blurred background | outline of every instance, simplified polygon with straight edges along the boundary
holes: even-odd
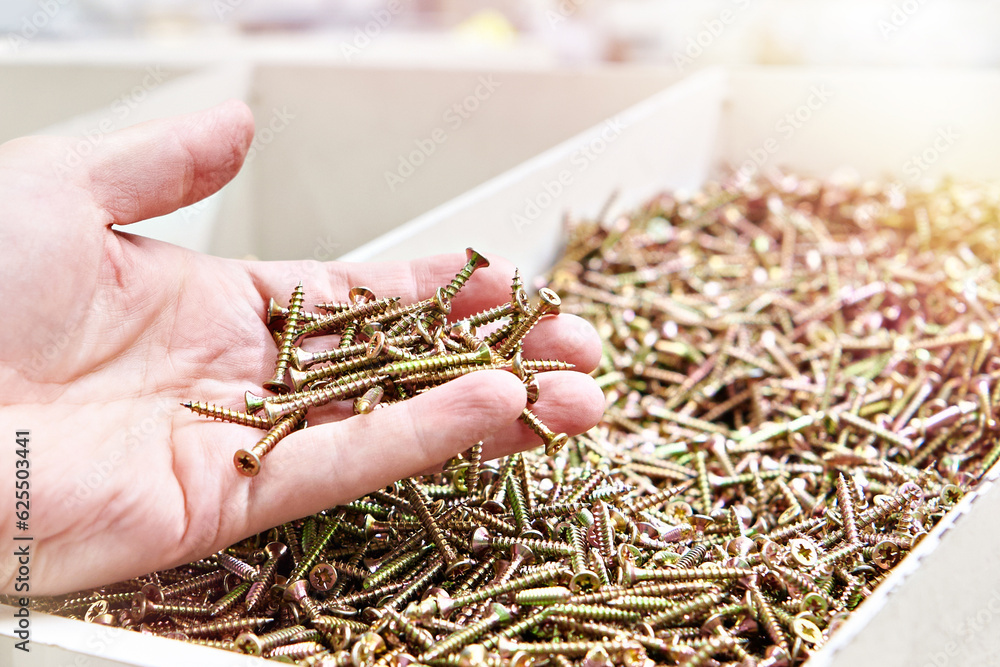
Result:
[[[64,134],[80,140],[56,168],[72,168],[110,131],[151,118],[204,108],[229,97],[243,98],[255,111],[258,133],[245,169],[222,196],[132,230],[225,256],[332,259],[448,201],[689,76],[710,68],[945,68],[988,71],[1000,64],[1000,2],[989,0],[503,0],[3,0],[0,13],[0,141],[32,133]]]

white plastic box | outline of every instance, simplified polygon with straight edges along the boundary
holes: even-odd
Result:
[[[559,253],[563,214],[594,215],[618,192],[612,210],[627,210],[663,188],[693,188],[731,164],[747,169],[777,165],[824,177],[840,167],[852,167],[864,176],[894,178],[906,184],[947,174],[960,178],[997,179],[1000,175],[1000,131],[995,122],[1000,110],[1000,72],[897,70],[745,69],[705,70],[346,255],[348,260],[403,259],[472,246],[511,257],[529,277],[541,274]],[[813,666],[897,665],[986,665],[996,663],[1000,639],[1000,536],[994,524],[1000,505],[995,468],[977,493],[969,494],[917,547],[809,665]],[[9,646],[16,665],[107,665],[253,664],[249,658],[38,614],[32,618],[32,655],[13,655],[13,609],[0,607],[0,660]]]

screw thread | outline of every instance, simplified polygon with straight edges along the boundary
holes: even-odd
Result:
[[[575,552],[571,545],[561,542],[550,540],[543,540],[530,538],[510,537],[498,536],[489,538],[489,543],[491,547],[503,549],[509,549],[515,546],[523,546],[528,548],[537,553],[548,555],[570,556]]]
[[[222,615],[234,607],[248,592],[253,582],[246,581],[242,583],[227,593],[210,606],[210,615],[214,617]]]
[[[586,605],[576,604],[557,604],[550,607],[550,613],[578,619],[632,623],[642,620],[642,614],[636,611],[595,604]]]
[[[177,583],[171,586],[164,587],[160,590],[163,598],[167,599],[180,596],[204,588],[208,588],[221,583],[227,574],[226,570],[215,570]]]
[[[512,323],[503,340],[498,343],[496,350],[498,355],[505,358],[511,353],[520,342],[534,327],[537,323],[548,311],[539,308],[535,308],[527,313],[522,315],[519,319]]]
[[[200,415],[219,420],[262,429],[267,430],[270,426],[267,420],[263,417],[258,416],[216,405],[200,402],[193,402],[189,401],[182,403],[183,406]]]
[[[218,564],[226,570],[238,576],[245,581],[252,580],[256,577],[258,571],[255,567],[225,552],[220,552],[217,556]]]
[[[687,569],[692,568],[701,562],[708,549],[707,545],[703,544],[696,544],[685,550],[679,559],[675,562],[675,567],[681,569]]]
[[[511,301],[477,313],[456,322],[457,325],[465,325],[473,328],[481,326],[488,323],[494,322],[518,312],[518,307],[516,303]]]
[[[548,587],[523,589],[518,591],[515,596],[515,602],[519,605],[537,606],[554,605],[568,602],[572,597],[572,590],[561,586],[550,586]]]
[[[355,320],[362,321],[387,310],[399,300],[398,296],[390,298],[382,298],[358,304],[347,309],[326,317],[317,319],[299,330],[295,338],[299,341],[310,336],[334,332]]]
[[[573,548],[570,554],[570,564],[575,575],[587,569],[587,561],[588,550],[585,533],[581,526],[574,524],[569,524],[564,533],[567,533]]]
[[[186,604],[165,602],[161,603],[155,603],[147,602],[149,615],[160,616],[203,617],[207,617],[211,615],[211,611],[210,607],[203,605]]]
[[[421,548],[403,554],[379,567],[380,568],[363,580],[362,588],[366,590],[376,589],[387,582],[398,578],[404,573],[411,569],[422,559],[426,556],[426,548]]]
[[[274,578],[279,562],[279,558],[271,557],[262,566],[257,576],[247,592],[245,600],[245,604],[248,611],[253,610],[264,598]]]
[[[528,527],[525,509],[525,496],[524,491],[519,482],[514,475],[509,475],[506,479],[506,487],[508,503],[515,522],[516,532],[520,534],[526,531]]]
[[[418,659],[422,662],[430,662],[455,651],[469,644],[501,622],[506,617],[498,613],[493,613],[483,619],[478,621],[438,642],[424,652]],[[509,614],[505,615],[509,619]]]
[[[329,521],[323,531],[316,539],[309,552],[304,556],[291,573],[288,578],[289,583],[305,578],[308,571],[315,565],[326,546],[341,526],[341,521],[337,517]]]
[[[478,268],[489,266],[489,262],[482,255],[468,247],[467,252],[468,260],[466,264],[447,285],[441,289],[447,296],[449,300],[455,296]]]
[[[613,559],[614,532],[607,505],[604,501],[598,500],[592,504],[592,511],[595,521],[595,534],[598,545],[598,552],[607,560]]]
[[[439,553],[432,556],[428,565],[423,571],[406,585],[384,606],[390,609],[399,610],[399,608],[425,588],[428,583],[436,577],[445,568],[445,564]]]
[[[788,650],[788,641],[782,628],[776,617],[774,610],[757,588],[753,587],[750,591],[757,617],[774,643],[779,646],[787,652]]]
[[[716,589],[698,596],[687,602],[661,612],[649,618],[648,622],[653,626],[664,625],[690,614],[703,613],[715,607],[726,596],[725,592]]]
[[[238,618],[219,620],[207,623],[187,625],[182,628],[183,633],[191,637],[198,637],[227,634],[236,631],[250,631],[265,625],[273,621],[271,617],[244,617]]]
[[[543,655],[582,656],[595,649],[603,649],[611,653],[618,653],[631,650],[638,650],[642,648],[638,642],[616,640],[590,641],[562,641],[540,642],[516,642],[502,640],[496,643],[502,655],[508,655],[518,652],[522,652],[531,655]]]
[[[543,566],[535,571],[512,579],[502,584],[487,586],[463,596],[455,597],[452,601],[454,608],[478,602],[524,588],[529,588],[545,582],[551,581],[565,575],[565,571],[560,565]]]
[[[415,373],[424,373],[454,366],[489,364],[491,360],[489,348],[484,345],[478,350],[473,352],[438,356],[413,360],[400,361],[388,364],[380,369],[380,372],[392,377]]]
[[[264,458],[278,443],[295,429],[297,425],[301,422],[305,415],[305,411],[300,411],[288,415],[278,420],[268,433],[259,441],[254,446],[251,451],[260,458]]]
[[[852,412],[844,411],[837,416],[837,419],[868,433],[888,443],[901,448],[905,451],[914,451],[916,444],[908,438],[900,435],[880,426],[869,420],[854,414]]]
[[[302,634],[307,631],[307,628],[301,625],[296,625],[290,627],[273,631],[259,637],[264,652],[268,651],[280,645],[288,643]]]
[[[841,472],[836,481],[838,505],[844,529],[845,539],[851,544],[859,543],[859,535],[856,520],[854,504],[848,486],[848,482],[846,476]]]
[[[467,495],[471,497],[475,497],[479,495],[481,488],[480,482],[483,444],[482,440],[472,445],[466,450],[465,457],[468,463],[466,468],[464,477]]]
[[[406,479],[401,482],[403,489],[410,501],[413,508],[428,534],[438,548],[445,562],[450,566],[458,561],[458,554],[448,540],[428,508],[422,493],[411,479]]]
[[[269,420],[275,421],[294,412],[329,403],[335,400],[341,400],[353,397],[365,391],[376,384],[382,382],[384,378],[378,375],[371,375],[350,380],[340,381],[327,385],[322,388],[298,393],[294,399],[279,401],[275,401],[269,398],[265,403],[264,410]]]
[[[283,645],[274,648],[268,651],[268,658],[282,657],[286,657],[298,660],[310,656],[312,656],[327,650],[324,645],[315,641],[303,641]]]
[[[281,335],[279,349],[273,375],[271,379],[264,383],[265,387],[277,392],[287,391],[287,386],[284,381],[284,376],[290,360],[292,348],[294,344],[295,334],[299,321],[299,315],[301,311],[304,298],[304,290],[301,280],[293,291],[289,308],[285,316],[285,324]]]

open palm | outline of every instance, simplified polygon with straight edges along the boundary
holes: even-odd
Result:
[[[411,263],[363,264],[234,261],[212,257],[112,229],[187,206],[217,191],[238,172],[254,132],[250,111],[235,101],[205,112],[138,126],[107,136],[80,168],[60,175],[54,167],[66,153],[69,139],[24,138],[0,146],[0,283],[7,315],[0,330],[0,441],[1,491],[0,538],[8,546],[14,533],[33,536],[30,594],[51,594],[107,583],[202,557],[255,532],[354,498],[393,481],[435,466],[481,439],[490,457],[537,445],[539,440],[516,420],[527,399],[517,377],[501,370],[476,372],[399,404],[356,418],[334,408],[284,440],[268,458],[263,473],[252,479],[237,474],[231,461],[234,451],[258,441],[260,430],[198,418],[179,405],[184,400],[203,400],[236,408],[245,389],[259,388],[273,371],[275,347],[262,318],[269,297],[285,301],[299,279],[307,287],[307,303],[344,299],[351,286],[366,285],[380,295],[411,301],[428,297],[464,264],[464,254],[443,255]],[[595,424],[603,407],[602,395],[590,379],[578,371],[541,374],[541,399],[534,409],[553,429],[575,434]],[[597,364],[600,346],[593,329],[575,317],[543,319],[524,345],[529,356],[568,360],[587,372]],[[455,314],[470,313],[509,299],[510,264],[493,258],[491,267],[479,271],[454,301]],[[31,509],[28,531],[16,531],[14,510],[15,430],[30,430]],[[15,565],[6,547],[0,561],[0,592],[12,593]]]

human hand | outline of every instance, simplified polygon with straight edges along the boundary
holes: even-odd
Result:
[[[30,509],[31,595],[52,594],[108,583],[204,557],[258,531],[351,500],[401,478],[427,470],[483,439],[485,457],[496,457],[540,444],[517,418],[526,402],[523,384],[503,370],[472,373],[401,403],[359,417],[335,408],[283,440],[267,459],[264,471],[253,479],[239,475],[231,462],[236,449],[253,445],[263,434],[256,429],[198,418],[179,404],[192,398],[235,407],[234,398],[270,377],[277,348],[262,319],[269,297],[284,301],[300,278],[306,287],[308,302],[342,300],[351,286],[366,285],[380,296],[401,296],[405,303],[430,296],[465,264],[464,254],[443,255],[408,263],[364,264],[236,261],[207,256],[112,228],[174,211],[212,194],[237,174],[252,139],[253,119],[244,104],[232,102],[204,112],[145,124],[108,135],[79,168],[57,176],[52,167],[65,155],[70,139],[31,137],[0,145],[0,280],[8,314],[0,333],[0,469],[5,480],[0,541],[9,546],[15,531],[13,486],[16,430],[30,429]],[[541,399],[532,409],[553,429],[574,435],[598,421],[604,399],[592,380],[580,372],[540,373]],[[594,329],[577,317],[562,315],[543,319],[525,341],[525,357],[563,359],[588,372],[597,365],[601,349]],[[491,256],[492,266],[478,271],[453,302],[453,317],[468,314],[508,300],[512,265]],[[16,564],[6,548],[0,564],[0,592],[13,593]]]

